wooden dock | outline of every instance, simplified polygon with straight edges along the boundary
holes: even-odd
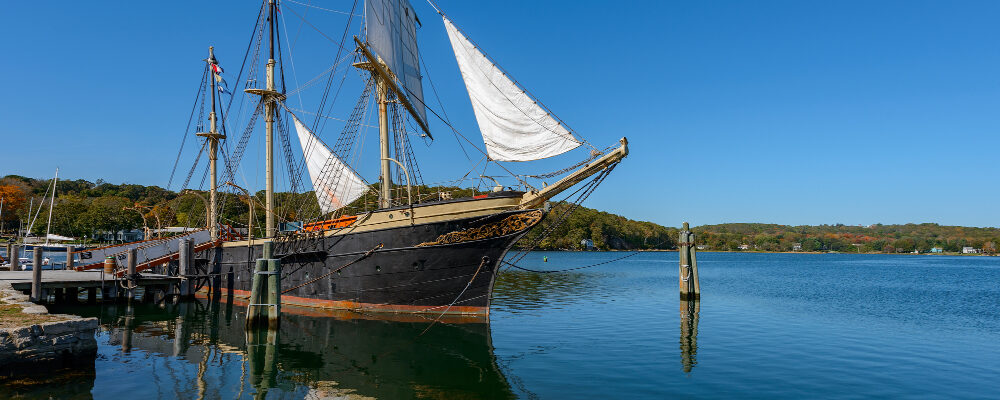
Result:
[[[95,301],[100,293],[100,299],[107,301],[127,296],[121,279],[115,280],[111,274],[105,274],[101,271],[43,270],[41,279],[42,299],[47,299],[54,295],[55,302],[72,301],[82,292],[86,291],[88,301]],[[159,301],[169,295],[177,293],[177,288],[181,282],[181,278],[157,274],[142,274],[138,278],[128,282],[129,286],[140,289],[132,294],[139,293],[142,300]],[[28,293],[32,291],[32,271],[0,271],[0,284],[5,283],[10,284],[13,289]]]

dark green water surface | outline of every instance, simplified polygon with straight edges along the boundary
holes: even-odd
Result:
[[[429,319],[391,320],[348,314],[337,317],[285,314],[278,333],[257,332],[249,338],[243,330],[245,307],[225,302],[198,301],[164,306],[136,305],[130,315],[124,305],[53,307],[53,311],[100,317],[99,348],[94,370],[54,371],[44,380],[0,383],[0,398],[194,399],[198,398],[343,399],[677,398],[1000,398],[1000,257],[699,253],[703,300],[682,310],[677,297],[677,253],[644,253],[615,263],[563,273],[541,274],[512,270],[498,278],[489,324],[430,323]],[[623,253],[539,253],[531,253],[521,264],[534,269],[561,269],[619,258]]]

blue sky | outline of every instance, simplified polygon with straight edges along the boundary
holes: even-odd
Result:
[[[441,0],[436,3],[501,65],[581,135],[599,147],[614,144],[621,135],[631,139],[631,155],[587,202],[587,206],[667,225],[753,222],[792,224],[934,222],[951,225],[1000,226],[998,152],[1000,44],[997,40],[1000,3],[925,1],[756,1],[650,2],[540,1],[476,2]],[[0,22],[7,57],[0,67],[7,95],[0,98],[0,173],[48,178],[57,165],[64,177],[165,186],[180,144],[208,45],[212,45],[232,81],[246,48],[258,6],[255,2],[99,2],[56,1],[7,3]],[[423,24],[418,33],[427,71],[453,124],[471,140],[479,142],[478,130],[440,19],[425,1],[412,0]],[[283,12],[289,37],[294,39],[294,73],[286,69],[286,82],[293,88],[331,66],[336,47],[296,17],[303,15],[330,37],[340,37],[346,16],[287,2],[294,12]],[[426,182],[453,179],[471,166],[441,122],[431,121],[437,140],[428,147],[414,139]],[[260,189],[264,182],[254,163],[263,151],[252,141],[241,182]],[[324,8],[349,11],[351,0],[301,0]],[[541,171],[582,158],[578,153],[534,166]],[[300,101],[309,110],[318,92],[312,87]],[[339,131],[332,125],[321,136],[331,143]],[[356,98],[345,94],[337,106],[349,107]],[[373,180],[374,161],[359,168]]]

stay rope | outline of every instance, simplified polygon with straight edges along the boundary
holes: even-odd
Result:
[[[577,193],[581,193],[577,198],[563,214],[541,234],[532,241],[527,248],[520,251],[514,255],[513,264],[522,259],[564,222],[568,217],[595,190],[619,163],[614,163],[606,168],[592,180],[569,195],[557,204],[556,206],[566,202],[569,198]]]
[[[640,253],[638,250],[624,256],[611,260],[593,264],[584,266],[555,270],[538,270],[522,267],[506,261],[501,261],[510,267],[528,272],[541,273],[553,273],[564,272],[594,267],[619,261],[636,255]]]

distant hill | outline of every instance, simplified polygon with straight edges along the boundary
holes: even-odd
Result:
[[[794,251],[797,243],[802,251],[875,252],[893,253],[918,251],[925,253],[936,247],[946,252],[959,252],[966,246],[976,248],[988,253],[994,253],[1000,241],[1000,229],[953,226],[945,226],[933,223],[890,225],[851,226],[842,224],[810,226],[796,226],[756,223],[729,223],[725,224],[699,226],[693,229],[698,235],[698,242],[713,250],[739,250],[741,245],[747,245],[749,250],[768,251]]]
[[[518,246],[530,246],[545,232],[551,230],[550,234],[539,242],[535,248],[541,250],[556,250],[560,249],[571,250],[585,249],[586,246],[581,243],[588,239],[592,241],[594,249],[603,250],[634,250],[675,249],[678,232],[677,228],[668,228],[651,222],[635,221],[621,216],[580,206],[559,223],[560,218],[571,205],[563,204],[554,207],[546,219],[519,242]]]

